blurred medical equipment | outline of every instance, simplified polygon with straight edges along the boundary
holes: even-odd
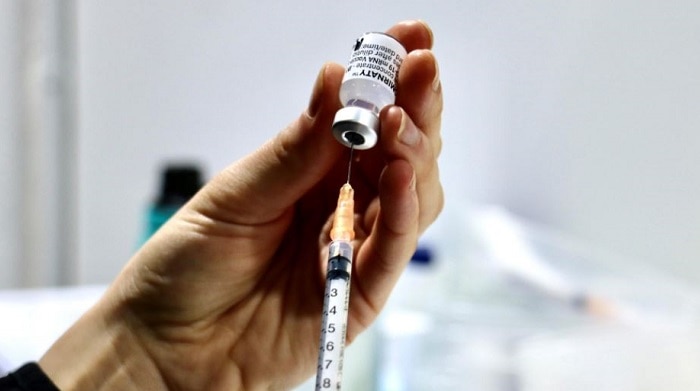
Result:
[[[436,239],[437,259],[431,268],[410,268],[400,282],[380,321],[378,365],[375,390],[407,391],[442,389],[493,391],[604,390],[641,391],[660,389],[700,390],[700,374],[694,370],[700,362],[699,292],[668,276],[543,227],[528,223],[499,207],[485,206],[446,211],[450,223],[444,224]]]

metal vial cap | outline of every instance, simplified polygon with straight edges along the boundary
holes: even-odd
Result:
[[[365,150],[373,147],[377,143],[380,123],[378,116],[373,112],[367,109],[359,107],[349,106],[337,111],[333,122],[332,129],[334,137],[342,144],[348,147],[354,146],[354,149],[361,150]]]

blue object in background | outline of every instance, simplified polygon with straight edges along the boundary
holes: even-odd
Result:
[[[161,177],[161,182],[159,195],[153,205],[148,209],[146,217],[146,224],[141,243],[147,240],[182,206],[202,187],[202,175],[199,167],[192,164],[169,164],[162,170]]]
[[[432,264],[434,257],[434,253],[431,247],[427,245],[421,245],[419,244],[413,255],[411,259],[411,264],[418,265],[428,265]]]

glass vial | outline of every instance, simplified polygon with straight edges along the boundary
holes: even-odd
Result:
[[[356,40],[340,89],[340,100],[344,107],[336,113],[332,128],[334,136],[339,142],[349,147],[361,150],[372,148],[378,140],[379,128],[379,113],[384,106],[395,103],[396,84],[399,68],[407,53],[405,48],[394,38],[385,33],[365,33]]]

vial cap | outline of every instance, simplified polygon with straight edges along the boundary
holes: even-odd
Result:
[[[378,116],[371,111],[360,107],[349,106],[341,109],[336,113],[332,127],[333,134],[337,141],[348,147],[354,146],[354,149],[365,150],[373,147],[377,143],[380,123]]]

